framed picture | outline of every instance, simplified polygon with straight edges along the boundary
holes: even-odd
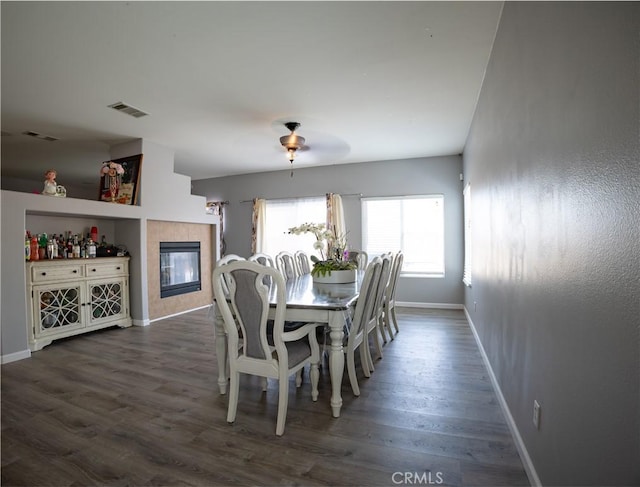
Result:
[[[110,161],[104,162],[101,172],[99,200],[104,201],[128,205],[137,205],[140,181],[141,167],[143,157],[142,153],[137,155],[121,158]]]

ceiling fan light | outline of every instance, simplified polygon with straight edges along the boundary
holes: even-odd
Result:
[[[281,145],[288,149],[294,148],[296,150],[303,146],[305,139],[304,137],[301,137],[296,134],[292,133],[292,134],[280,137],[280,141]]]
[[[298,128],[300,124],[296,122],[288,122],[284,125],[291,131],[291,134],[283,136],[279,139],[281,144],[287,151],[287,157],[291,164],[292,164],[295,158],[297,150],[302,148],[305,142],[305,138],[297,135],[293,131]],[[293,170],[291,174],[293,176]]]

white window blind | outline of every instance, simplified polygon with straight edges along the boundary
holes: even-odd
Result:
[[[292,235],[287,232],[289,228],[306,223],[326,223],[326,197],[312,197],[310,198],[295,198],[276,200],[266,200],[266,207],[265,238],[264,252],[275,257],[280,251],[289,251],[293,253],[298,250],[304,250],[308,255],[317,254],[313,247],[316,238],[311,234]]]
[[[444,275],[444,199],[442,195],[414,196],[382,198],[366,198],[362,200],[363,248],[368,254],[370,259],[386,252],[395,252],[402,250],[404,256],[403,275],[412,275],[440,277]]]
[[[472,274],[472,254],[471,221],[471,197],[470,193],[471,191],[470,184],[467,184],[463,191],[464,209],[464,260],[463,281],[467,286],[471,286]]]

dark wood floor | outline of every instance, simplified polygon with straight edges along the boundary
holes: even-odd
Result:
[[[56,342],[27,359],[2,366],[1,480],[3,486],[190,485],[309,485],[358,486],[423,484],[495,486],[529,485],[469,327],[461,311],[401,309],[401,333],[384,348],[384,354],[370,380],[360,376],[361,397],[354,397],[345,374],[342,389],[344,402],[341,418],[331,418],[329,373],[325,363],[321,373],[319,402],[312,403],[308,380],[296,391],[292,378],[285,434],[280,438],[275,436],[277,384],[270,381],[268,393],[262,394],[259,379],[248,377],[242,379],[239,407],[235,425],[226,424],[227,397],[218,393],[213,326],[206,309],[158,322],[144,328],[109,329]]]

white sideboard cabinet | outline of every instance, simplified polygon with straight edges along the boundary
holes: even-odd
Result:
[[[29,312],[28,326],[29,348],[33,351],[41,350],[45,346],[50,344],[53,340],[113,326],[128,327],[132,324],[129,305],[129,257],[106,257],[108,258],[51,260],[27,262],[26,277]]]

